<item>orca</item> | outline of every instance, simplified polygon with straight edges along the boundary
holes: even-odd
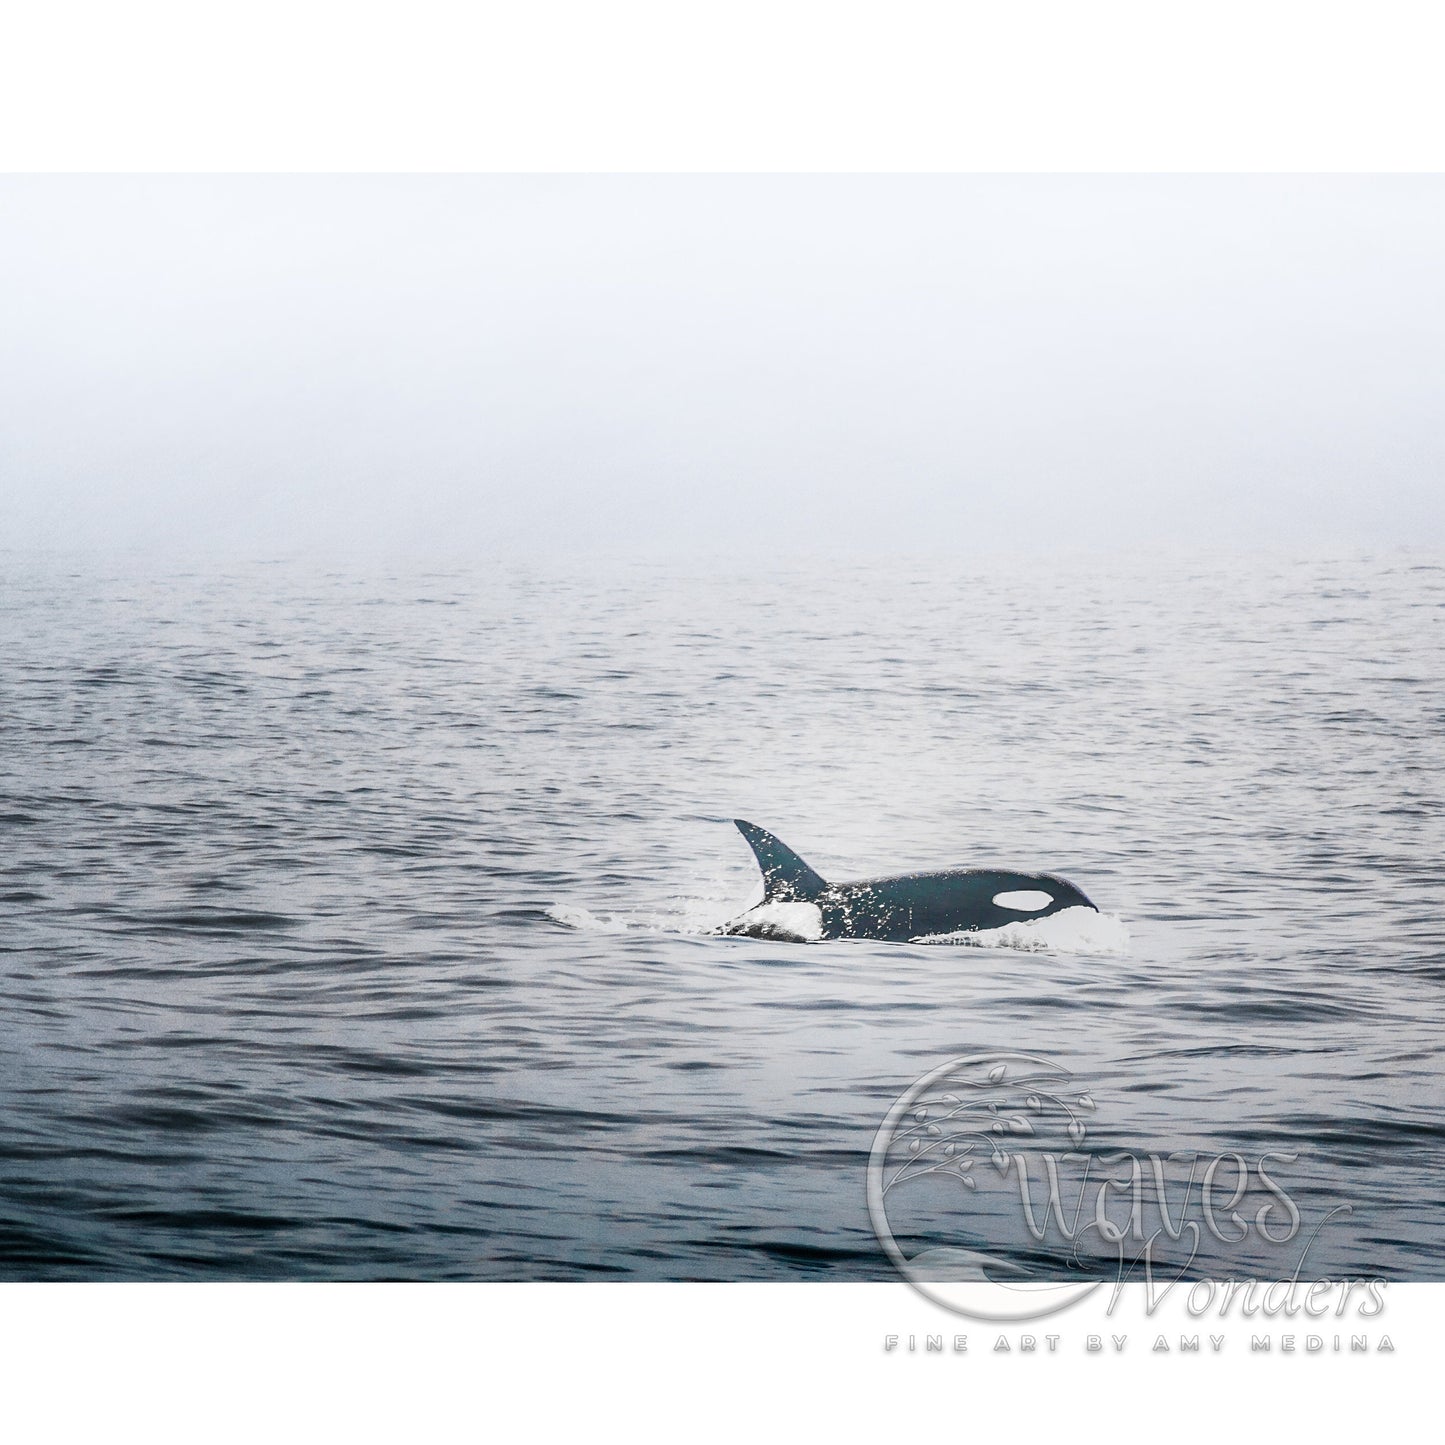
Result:
[[[958,868],[830,884],[774,835],[746,821],[733,820],[753,851],[763,876],[764,901],[718,929],[721,934],[793,941],[852,939],[905,942],[994,929],[1075,908],[1098,909],[1074,884],[1054,875]]]

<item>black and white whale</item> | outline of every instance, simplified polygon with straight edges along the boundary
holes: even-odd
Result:
[[[765,893],[762,902],[720,928],[722,934],[795,941],[858,939],[903,942],[990,930],[1076,908],[1099,911],[1074,884],[1056,876],[987,869],[958,868],[830,884],[775,836],[744,820],[733,820],[754,852],[762,873]]]

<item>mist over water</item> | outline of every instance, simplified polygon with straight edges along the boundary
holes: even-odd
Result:
[[[1280,1173],[1311,1218],[1350,1205],[1311,1248],[1313,1272],[1445,1279],[1442,1211],[1445,569],[1433,553],[1298,557],[722,562],[557,560],[447,566],[219,564],[200,569],[7,555],[0,559],[0,1008],[0,1271],[6,1278],[847,1279],[891,1277],[866,1215],[864,1163],[888,1106],[917,1076],[957,1055],[1029,1052],[1065,1068],[1097,1100],[1099,1147],[1297,1154]],[[772,829],[828,879],[964,864],[1062,873],[1119,922],[1118,947],[783,944],[705,934],[758,896],[756,869],[731,817]],[[969,1240],[1007,1260],[1016,1240]]]

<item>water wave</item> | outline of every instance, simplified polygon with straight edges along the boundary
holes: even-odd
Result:
[[[1051,952],[1092,956],[1124,956],[1129,952],[1130,936],[1128,926],[1121,917],[1082,907],[1072,907],[1042,918],[1012,922],[999,928],[920,936],[911,941],[920,944],[1012,949],[1028,952]]]
[[[1065,1068],[1097,1099],[1100,1146],[1294,1156],[1281,1181],[1301,1206],[1311,1269],[1334,1277],[1443,1278],[1441,1080],[1445,1075],[1438,876],[1445,829],[1436,783],[1445,763],[1445,575],[1395,558],[1154,564],[1148,557],[1010,570],[949,561],[851,567],[780,556],[764,570],[668,561],[590,571],[562,562],[391,571],[287,565],[183,572],[0,557],[7,654],[0,696],[0,1017],[0,1279],[866,1279],[892,1276],[863,1207],[864,1160],[889,1099],[958,1049],[1032,1052]],[[971,863],[1062,872],[1103,908],[935,940],[987,954],[862,942],[801,945],[705,937],[762,899],[757,865],[727,819],[739,813],[775,824],[831,877]],[[1032,1238],[983,1216],[973,1247],[1032,1268]]]

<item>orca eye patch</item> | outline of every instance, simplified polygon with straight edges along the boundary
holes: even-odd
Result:
[[[1053,894],[1039,890],[1003,891],[993,896],[993,903],[1001,907],[1020,912],[1036,912],[1048,906],[1053,900]]]

